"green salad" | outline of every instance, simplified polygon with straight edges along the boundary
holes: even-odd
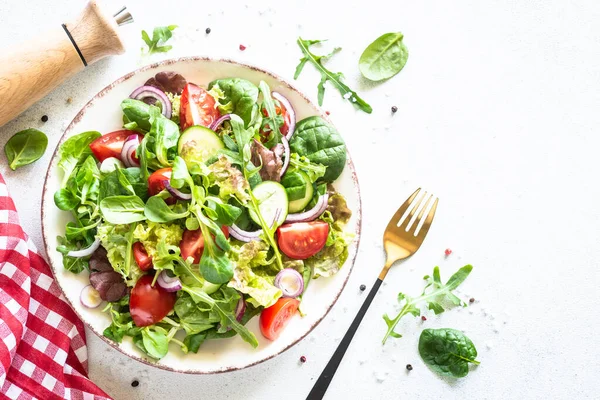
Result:
[[[123,128],[104,135],[95,131],[84,132],[67,139],[60,147],[58,165],[63,174],[61,188],[53,196],[57,207],[72,214],[57,249],[63,256],[63,267],[76,274],[88,270],[91,283],[80,292],[82,305],[92,308],[101,307],[113,319],[103,335],[119,343],[128,335],[142,352],[156,361],[166,355],[172,342],[186,352],[196,352],[205,340],[239,336],[253,347],[259,346],[255,334],[244,325],[257,315],[262,336],[275,341],[288,321],[296,315],[310,280],[335,274],[346,261],[351,235],[343,231],[351,215],[344,198],[332,185],[346,165],[346,147],[339,133],[321,117],[313,116],[297,121],[292,104],[280,93],[272,92],[264,81],[257,85],[240,78],[217,79],[204,88],[189,82],[177,72],[159,72],[121,102]]]

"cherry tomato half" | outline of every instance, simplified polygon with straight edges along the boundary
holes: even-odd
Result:
[[[281,298],[273,305],[264,309],[261,313],[259,321],[261,332],[266,339],[273,340],[278,338],[281,332],[298,309],[300,303],[297,299],[289,298]]]
[[[130,295],[130,312],[133,320],[136,326],[141,327],[152,325],[160,321],[173,309],[176,299],[176,293],[167,291],[156,284],[152,287],[153,275],[143,275],[137,282]]]
[[[142,271],[146,271],[152,268],[152,259],[147,253],[144,246],[141,242],[137,242],[132,245],[133,255],[135,260],[137,264]]]
[[[166,188],[166,183],[169,183],[172,172],[172,168],[164,168],[156,171],[152,173],[148,179],[148,190],[150,195],[152,196],[156,195],[162,191]],[[174,197],[170,197],[164,201],[168,204],[175,204],[176,200]]]
[[[204,249],[204,239],[200,229],[196,230],[189,230],[185,229],[180,245],[181,255],[185,261],[188,257],[193,257],[194,261],[193,260],[194,265],[199,263]],[[227,238],[229,238],[229,231],[226,226],[222,226],[221,229]]]
[[[282,252],[290,258],[302,260],[311,257],[320,251],[326,243],[329,231],[329,224],[323,221],[314,221],[310,222],[300,222],[282,225],[277,231],[278,245]]]
[[[221,116],[216,106],[215,99],[204,89],[192,83],[188,83],[183,90],[180,103],[180,123],[182,131],[192,126],[199,125],[208,127]]]
[[[119,130],[102,136],[93,141],[90,145],[90,149],[98,161],[101,162],[108,158],[113,157],[121,159],[121,151],[126,140],[131,135],[138,135],[141,142],[143,136],[137,132],[126,130]]]

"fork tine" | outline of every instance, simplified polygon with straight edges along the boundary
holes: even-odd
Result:
[[[431,208],[422,227],[418,233],[417,237],[421,240],[425,240],[424,239],[427,234],[435,215],[436,209],[438,204],[439,198],[436,198],[436,199]]]
[[[423,218],[425,211],[433,198],[433,194],[430,194],[426,201],[424,205],[421,209],[411,229],[414,233],[415,237],[418,232],[419,225],[421,225],[421,222]]]
[[[420,206],[423,201],[427,196],[427,192],[423,192],[425,193],[416,201],[414,206],[411,210],[407,217],[399,227],[403,230],[406,231],[408,230],[410,222],[413,218]],[[414,222],[416,223],[419,221],[417,220]]]
[[[387,229],[396,228],[398,225],[402,217],[406,212],[411,204],[420,192],[421,188],[418,188],[399,208],[390,220]]]

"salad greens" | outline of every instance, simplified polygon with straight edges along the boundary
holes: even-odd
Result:
[[[172,49],[172,45],[164,45],[172,36],[172,32],[177,28],[177,25],[170,25],[168,26],[157,27],[153,28],[152,39],[144,29],[141,33],[142,37],[148,48],[145,52],[143,47],[142,50],[142,54],[147,56],[157,53],[162,53],[167,52]]]
[[[265,82],[254,83],[234,77],[212,81],[207,89],[189,83],[176,72],[161,72],[145,83],[164,93],[176,115],[160,102],[123,99],[123,129],[102,136],[98,131],[85,132],[68,139],[59,149],[59,167],[63,173],[61,186],[54,196],[56,207],[72,214],[56,249],[63,255],[64,268],[74,273],[89,271],[91,285],[106,304],[103,309],[112,318],[103,335],[118,343],[128,336],[139,350],[155,361],[167,355],[172,343],[184,352],[197,352],[205,340],[238,336],[255,348],[259,344],[255,335],[244,326],[249,320],[280,301],[294,306],[285,318],[293,316],[312,278],[333,276],[346,261],[351,236],[343,230],[351,215],[343,197],[330,185],[342,173],[346,160],[345,144],[335,129],[317,116],[298,121],[295,131],[289,133],[290,117]],[[303,289],[288,298],[283,298],[285,280],[275,278],[293,271]],[[149,52],[162,51],[168,46],[158,45],[170,37],[171,26],[155,32]],[[268,321],[271,331],[260,330],[271,341],[284,324],[275,319]],[[309,213],[309,222],[290,222],[285,219],[292,213]],[[284,130],[291,137],[290,150],[284,149]],[[93,308],[101,304],[86,300],[82,293],[82,303]]]
[[[406,63],[408,58],[408,50],[403,41],[404,35],[399,32],[394,33],[387,33],[379,37],[366,48],[359,59],[359,68],[363,76],[373,81],[379,81],[391,78],[402,70]]]
[[[448,328],[440,329],[427,329],[423,330],[420,336],[418,345],[419,353],[424,362],[434,371],[440,374],[458,378],[466,376],[469,371],[469,362],[479,366],[480,362],[476,360],[477,355],[477,351],[472,341],[460,331]]]
[[[330,57],[336,52],[340,50],[339,48],[335,49],[331,54],[325,55],[316,55],[310,51],[310,46],[323,42],[323,40],[304,40],[299,37],[297,43],[302,51],[303,55],[295,71],[294,79],[298,78],[306,63],[309,62],[321,73],[321,79],[318,85],[318,104],[322,106],[325,89],[325,82],[330,81],[338,90],[343,98],[347,99],[359,109],[370,114],[372,111],[372,107],[359,97],[357,93],[349,88],[342,80],[343,75],[340,72],[336,73],[330,71],[323,65],[323,61]]]
[[[427,283],[421,295],[417,297],[413,298],[402,293],[398,293],[398,300],[402,307],[397,316],[392,319],[386,313],[383,318],[387,326],[387,331],[382,341],[384,344],[389,337],[399,338],[402,336],[394,330],[399,321],[406,315],[420,316],[421,310],[416,306],[422,303],[427,304],[429,310],[433,310],[436,315],[444,312],[443,302],[447,302],[456,306],[467,306],[464,302],[453,293],[453,292],[469,275],[473,267],[469,264],[460,269],[450,277],[446,283],[442,285],[439,269],[436,265],[431,276],[427,275],[423,278]]]
[[[30,128],[17,133],[10,138],[5,145],[4,150],[9,163],[9,166],[13,171],[20,167],[33,163],[43,156],[48,143],[48,138],[44,133],[36,129]]]

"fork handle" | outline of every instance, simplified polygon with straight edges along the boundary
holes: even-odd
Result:
[[[382,279],[378,278],[373,286],[359,311],[342,340],[318,379],[307,397],[307,400],[318,400],[323,398],[337,370],[337,369],[357,330],[373,299],[378,291],[382,283]]]

